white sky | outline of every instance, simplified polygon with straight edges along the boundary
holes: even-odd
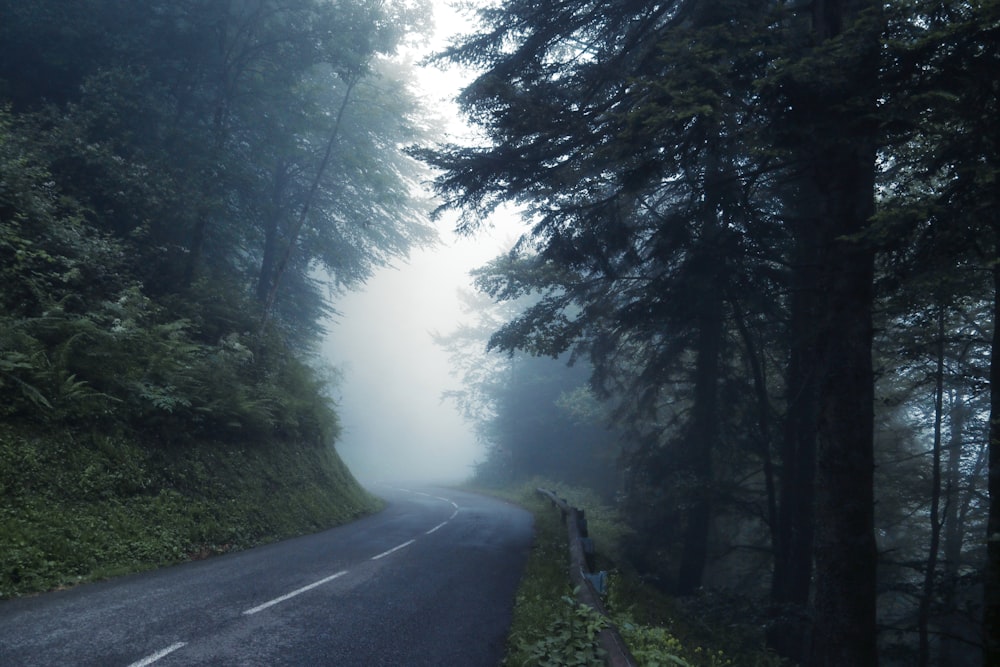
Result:
[[[459,380],[450,376],[446,353],[433,344],[429,333],[453,331],[461,316],[457,292],[469,284],[468,272],[507,249],[503,246],[521,227],[511,216],[471,238],[457,238],[452,232],[452,220],[440,221],[441,247],[413,252],[409,262],[379,272],[359,291],[350,293],[334,304],[341,314],[323,346],[323,357],[344,371],[345,378],[339,389],[339,412],[344,431],[336,449],[355,475],[365,482],[396,480],[454,482],[467,478],[481,453],[469,425],[463,421],[451,404],[441,400],[442,391],[460,386]],[[464,132],[452,99],[459,91],[465,77],[459,72],[422,69],[420,87],[428,97],[431,109],[453,119],[448,132],[456,135]],[[470,31],[468,24],[442,0],[434,0],[437,33],[429,48],[442,48],[449,33]]]

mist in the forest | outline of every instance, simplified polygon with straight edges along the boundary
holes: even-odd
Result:
[[[344,374],[335,392],[343,431],[336,449],[355,475],[366,483],[391,480],[455,482],[469,477],[482,452],[470,425],[464,421],[451,403],[442,399],[443,392],[458,387],[460,381],[451,375],[446,352],[433,343],[431,333],[453,330],[462,318],[458,290],[470,288],[468,272],[503,251],[514,223],[503,223],[472,238],[457,238],[444,228],[440,246],[415,252],[408,263],[378,272],[361,290],[347,294],[334,304],[340,315],[332,323],[322,351],[324,359]]]

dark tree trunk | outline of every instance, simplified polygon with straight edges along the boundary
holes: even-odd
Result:
[[[847,665],[868,666],[877,664],[876,639],[876,546],[874,536],[874,483],[872,333],[872,284],[874,268],[873,252],[839,237],[858,228],[837,229],[827,261],[826,287],[829,296],[825,321],[826,348],[817,439],[816,529],[814,554],[816,575],[815,615],[810,665],[831,667]]]
[[[930,663],[929,627],[941,533],[940,504],[942,487],[941,482],[943,402],[944,390],[944,336],[945,332],[944,309],[939,306],[938,313],[938,336],[936,344],[935,401],[934,430],[932,453],[932,478],[930,520],[931,535],[923,586],[924,590],[918,605],[918,667],[927,667]]]
[[[819,339],[822,354],[816,446],[816,512],[814,550],[815,589],[809,662],[810,667],[877,666],[876,585],[877,552],[874,529],[874,382],[872,359],[875,250],[865,235],[874,210],[878,126],[876,106],[882,24],[878,14],[879,6],[871,0],[820,0],[813,5],[813,36],[820,48],[810,55],[810,74],[795,103],[801,106],[803,175],[817,195],[812,222],[819,227],[821,308]],[[843,68],[851,68],[845,79]]]
[[[772,552],[778,553],[777,541],[778,505],[771,437],[771,407],[767,387],[767,381],[763,361],[740,306],[740,298],[730,293],[729,301],[734,312],[734,321],[743,341],[748,364],[752,373],[758,429],[758,450],[761,457],[765,486],[766,518],[771,534]]]
[[[818,282],[818,228],[814,225],[800,225],[797,235],[791,288],[789,361],[786,377],[786,415],[780,452],[781,466],[776,546],[771,590],[772,620],[767,633],[768,645],[779,654],[797,663],[805,659],[808,645],[809,615],[808,609],[811,588],[814,529],[816,439],[819,404],[820,363],[817,335],[818,309],[821,298]]]
[[[988,455],[988,484],[989,504],[987,528],[987,561],[983,577],[984,585],[983,643],[984,649],[983,666],[994,666],[1000,664],[1000,261],[993,264],[994,294],[993,333],[990,366],[990,417]],[[996,240],[995,256],[1000,258],[1000,235]]]
[[[725,323],[726,258],[722,249],[725,229],[719,218],[728,214],[728,201],[717,133],[707,140],[708,163],[703,174],[702,238],[692,257],[692,273],[699,278],[691,293],[695,301],[696,351],[691,430],[685,453],[686,472],[690,475],[694,487],[685,519],[681,557],[675,590],[678,595],[692,594],[701,587],[708,558],[714,489],[713,454],[717,449],[720,437],[719,391],[720,363]]]
[[[183,287],[188,288],[193,284],[202,263],[212,214],[212,201],[217,197],[221,187],[218,173],[206,173],[201,175],[204,180],[204,190],[201,194],[201,202],[197,208],[197,212],[188,247],[188,254],[183,275]],[[223,161],[223,150],[228,130],[226,126],[227,102],[220,92],[213,116],[213,145],[210,155],[213,164]]]
[[[720,355],[724,321],[724,303],[721,289],[708,289],[701,294],[695,379],[692,428],[686,456],[688,465],[687,469],[697,487],[686,515],[682,550],[676,589],[678,596],[691,594],[701,587],[708,556],[708,546],[712,514],[713,478],[712,456],[719,438],[718,388]],[[707,284],[716,285],[719,281],[711,280]]]
[[[952,667],[955,663],[956,643],[953,637],[959,636],[961,629],[956,617],[956,589],[961,565],[964,536],[964,512],[960,512],[963,504],[961,491],[962,477],[960,465],[963,451],[963,436],[967,414],[967,410],[963,397],[957,393],[952,399],[949,414],[950,435],[947,450],[943,536],[943,573],[942,600],[945,616],[941,646],[940,667]]]

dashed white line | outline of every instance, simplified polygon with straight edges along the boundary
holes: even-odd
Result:
[[[327,577],[257,606],[244,611],[242,615],[251,615],[303,593],[347,574],[348,570],[343,570]],[[185,646],[187,642],[177,642],[165,648],[129,665],[128,667],[146,667]],[[426,531],[427,536],[446,526],[459,512],[459,505],[450,499],[421,492],[404,489],[398,489],[403,491],[447,502],[456,509],[447,520]],[[414,543],[417,539],[411,539],[371,558],[371,560],[379,560]]]
[[[429,535],[435,532],[446,525],[450,521],[446,521],[439,524],[433,528],[425,532],[426,535]]]
[[[146,657],[129,665],[129,667],[145,667],[155,662],[169,654],[181,648],[186,645],[186,642],[177,642],[167,647]]]
[[[312,589],[324,584],[332,580],[342,576],[349,572],[344,570],[308,585],[295,590],[289,593],[252,608],[244,611],[243,615],[251,615]]]
[[[380,559],[393,553],[408,546],[416,541],[414,538],[408,541],[390,549],[384,552],[372,557],[371,560],[375,560]]]

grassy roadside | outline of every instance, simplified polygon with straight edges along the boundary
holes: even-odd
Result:
[[[524,506],[535,515],[535,542],[516,597],[514,615],[504,664],[508,667],[585,667],[605,665],[593,640],[600,626],[574,603],[568,580],[567,536],[558,511],[534,491],[539,485],[554,491],[573,505],[586,510],[589,532],[598,551],[598,567],[610,571],[609,591],[605,601],[613,620],[639,664],[648,667],[781,667],[781,660],[760,648],[753,634],[737,625],[724,622],[709,598],[678,602],[645,584],[625,566],[617,546],[627,527],[613,509],[603,505],[594,493],[541,480],[533,480],[520,488],[488,491]],[[722,606],[737,604],[733,600]]]
[[[245,548],[338,525],[378,509],[378,501],[362,490],[332,449],[283,443],[270,446],[203,443],[166,448],[145,448],[125,437],[86,436],[72,432],[32,431],[0,423],[0,599],[27,594]]]

